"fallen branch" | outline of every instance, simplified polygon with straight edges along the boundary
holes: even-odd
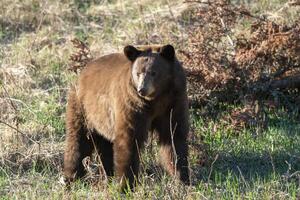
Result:
[[[298,75],[289,76],[279,80],[273,80],[270,84],[270,89],[278,89],[282,90],[283,89],[287,89],[300,88],[300,74],[296,74]]]
[[[26,134],[17,128],[9,124],[4,121],[0,120],[0,124],[1,123],[5,125],[19,133],[27,138],[32,142],[36,144],[40,145],[40,143],[32,139]]]

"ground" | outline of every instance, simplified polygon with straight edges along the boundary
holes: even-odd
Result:
[[[70,83],[76,79],[76,74],[68,71],[68,58],[73,50],[70,39],[76,37],[89,43],[93,55],[97,56],[112,52],[121,51],[125,44],[171,43],[178,49],[183,48],[188,36],[186,29],[189,23],[188,6],[180,1],[118,0],[111,1],[89,0],[44,1],[32,0],[4,0],[0,8],[0,106],[0,199],[59,199],[64,198],[119,199],[125,196],[120,194],[112,181],[106,184],[103,177],[97,185],[91,175],[87,178],[90,183],[78,182],[72,186],[71,191],[66,191],[61,183],[62,171],[62,159],[65,135],[64,117],[67,91]],[[266,127],[248,127],[238,132],[226,122],[203,117],[196,108],[191,108],[190,162],[192,186],[182,186],[156,167],[157,151],[155,140],[150,140],[142,157],[141,182],[134,192],[124,195],[131,199],[300,199],[300,137],[299,108],[295,106],[294,112],[287,112],[283,107],[267,112],[268,122]],[[289,24],[298,14],[294,9],[289,13],[284,0],[249,1],[233,1],[233,2],[244,3],[256,13],[280,20],[284,18]],[[94,169],[97,163],[89,165],[91,174],[95,174]],[[239,105],[222,105],[226,107],[236,107]]]

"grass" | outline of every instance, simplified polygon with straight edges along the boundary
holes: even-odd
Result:
[[[151,199],[167,199],[171,198],[180,199],[197,199],[201,198],[216,199],[298,199],[300,194],[299,183],[300,156],[300,125],[284,114],[280,117],[274,115],[271,119],[271,124],[268,129],[258,135],[254,134],[248,130],[238,136],[224,133],[222,129],[215,131],[201,131],[203,123],[195,123],[197,136],[200,141],[200,131],[210,159],[205,166],[200,166],[197,162],[198,159],[192,158],[197,156],[196,152],[192,152],[191,158],[192,179],[195,185],[188,187],[184,187],[177,184],[174,180],[158,171],[154,176],[143,170],[141,183],[133,193],[125,194],[132,199],[140,198]],[[113,183],[109,183],[108,186],[101,184],[97,186],[86,185],[79,182],[72,186],[71,192],[68,193],[59,183],[61,172],[60,166],[53,168],[52,164],[39,162],[32,164],[31,168],[26,171],[22,170],[10,173],[9,169],[1,169],[0,183],[2,190],[0,194],[5,198],[20,199],[58,199],[63,197],[78,198],[98,198],[102,199],[111,198],[122,198]],[[144,159],[143,168],[150,168],[153,164],[153,160]],[[150,156],[152,159],[151,151],[146,151],[144,157]]]
[[[0,7],[0,115],[0,199],[122,199],[126,198],[133,199],[300,199],[300,131],[299,116],[280,108],[268,113],[268,126],[262,130],[252,126],[238,134],[223,122],[199,117],[196,110],[191,110],[192,132],[190,150],[190,164],[193,186],[182,186],[155,166],[157,155],[156,145],[148,145],[142,156],[141,182],[134,192],[120,195],[113,181],[107,183],[101,182],[97,185],[78,182],[72,186],[71,191],[67,192],[59,181],[62,175],[62,158],[65,135],[64,118],[67,91],[70,83],[76,80],[76,76],[68,71],[68,58],[73,49],[69,39],[77,37],[88,42],[94,56],[100,55],[121,50],[125,44],[170,43],[181,49],[187,40],[187,28],[190,19],[187,7],[179,1],[120,0],[108,1],[89,0],[85,1],[70,0],[62,1],[55,0],[49,1],[25,0],[21,3],[17,0],[5,0]],[[287,1],[265,1],[255,1],[246,5],[256,12],[289,23],[299,16],[298,8],[285,8],[279,11]],[[230,109],[237,105],[229,105]]]

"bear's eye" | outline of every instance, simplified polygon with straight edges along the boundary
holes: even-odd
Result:
[[[155,71],[151,71],[150,74],[152,76],[156,76],[156,72]]]

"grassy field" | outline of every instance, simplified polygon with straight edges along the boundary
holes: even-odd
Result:
[[[147,144],[146,149],[142,156],[140,183],[133,193],[119,194],[113,182],[101,181],[97,184],[86,184],[80,181],[73,185],[70,191],[66,191],[60,181],[62,174],[62,160],[65,134],[64,119],[67,92],[70,83],[76,80],[76,75],[68,71],[68,59],[73,50],[70,40],[75,37],[88,42],[92,52],[95,57],[108,53],[119,51],[127,44],[171,43],[178,49],[184,48],[188,36],[186,28],[190,24],[189,6],[178,0],[173,1],[163,0],[156,1],[142,0],[137,1],[105,0],[63,0],[42,1],[36,0],[3,0],[0,6],[0,142],[0,199],[122,199],[127,197],[131,199],[300,199],[300,136],[299,107],[295,107],[291,113],[281,108],[267,112],[268,124],[264,129],[256,127],[247,128],[238,133],[225,122],[199,117],[197,109],[191,109],[190,167],[193,186],[182,186],[156,166],[157,151],[155,142]],[[300,8],[288,8],[285,0],[275,0],[249,1],[245,0],[232,2],[244,3],[254,12],[279,21],[292,22],[300,13]],[[238,105],[225,105],[229,107]]]

